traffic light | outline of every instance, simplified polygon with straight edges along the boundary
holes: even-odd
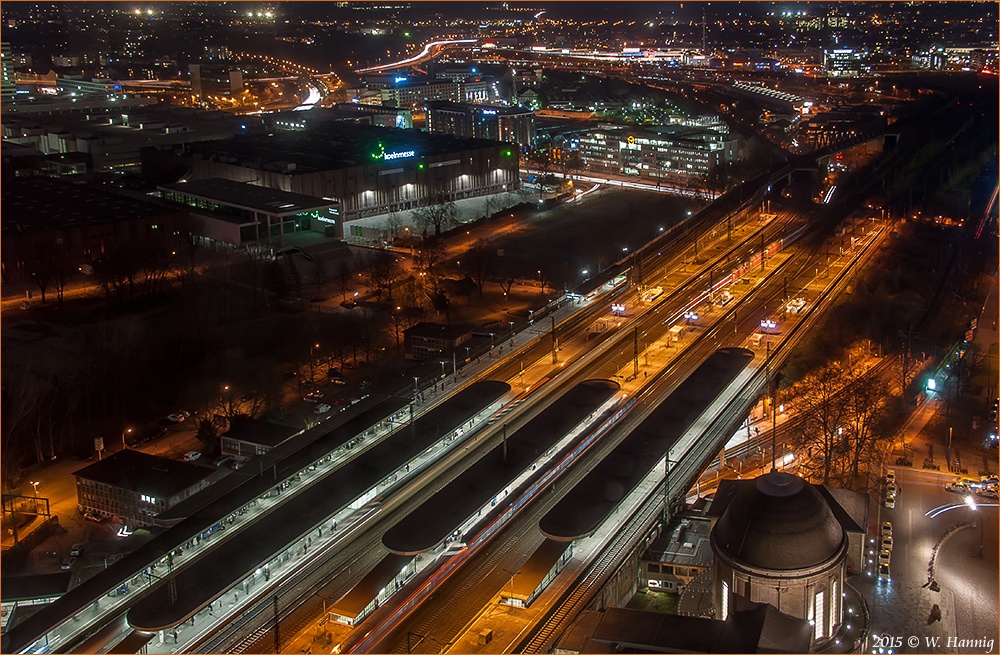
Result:
[[[508,157],[513,155],[512,150],[508,149],[507,149],[503,151],[503,155]]]

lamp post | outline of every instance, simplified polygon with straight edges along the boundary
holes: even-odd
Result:
[[[965,501],[971,511],[971,515],[974,527],[976,523],[976,513],[978,506],[971,496],[966,496]],[[978,522],[979,523],[980,531],[979,556],[983,558],[984,536],[984,519],[980,518]]]
[[[669,448],[665,456],[664,467],[664,505],[663,522],[665,526],[669,518],[669,478],[670,464],[677,463],[670,458],[673,450]]]
[[[509,321],[510,330],[511,336],[511,345],[515,344],[514,343],[514,321]]]
[[[30,481],[29,483],[33,488],[33,494],[34,498],[37,498],[37,488],[40,483],[39,481]]]
[[[320,344],[316,343],[310,347],[310,383],[313,383],[315,381],[314,370],[314,365],[315,361],[314,356],[314,351],[320,348]]]
[[[501,569],[510,576],[510,595],[508,604],[509,608],[509,612],[512,612],[513,606],[514,579],[516,575],[520,575],[522,571],[514,571],[503,568]]]
[[[121,438],[122,436],[122,447],[124,450],[127,446],[126,445],[126,434],[131,434],[132,432],[133,431],[131,427],[127,427],[122,433]]]

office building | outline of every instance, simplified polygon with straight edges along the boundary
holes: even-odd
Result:
[[[133,449],[125,449],[75,472],[79,507],[84,511],[117,521],[132,529],[152,525],[156,516],[205,488],[224,474],[216,468],[147,454]]]
[[[871,74],[870,58],[868,51],[849,48],[840,48],[831,50],[824,50],[822,70],[830,77],[851,77]]]
[[[532,147],[535,139],[535,128],[534,113],[530,110],[519,107],[500,107],[443,101],[431,101],[426,104],[428,130],[433,133],[451,134],[465,138],[479,138],[503,141],[523,147]]]
[[[673,179],[710,175],[718,166],[733,163],[738,155],[738,142],[729,135],[714,129],[663,129],[659,131],[618,126],[601,126],[580,135],[578,148],[583,166],[590,171],[617,173],[653,179]]]
[[[220,96],[226,97],[238,95],[243,92],[244,86],[243,76],[241,71],[228,64],[190,64],[189,69],[191,84],[191,92],[197,101],[205,102],[207,97]]]
[[[13,101],[16,93],[16,86],[13,59],[9,42],[0,42],[0,75],[2,75],[0,87],[0,103],[5,104]]]

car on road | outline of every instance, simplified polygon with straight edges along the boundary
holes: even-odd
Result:
[[[878,578],[880,582],[884,581],[889,583],[891,580],[889,565],[887,564],[880,564],[878,568]]]
[[[303,399],[305,402],[316,403],[320,401],[324,396],[323,392],[317,391],[312,391],[304,396]]]
[[[895,473],[893,469],[888,469],[885,477],[887,483],[895,483]]]
[[[103,519],[91,512],[87,511],[88,512],[84,512],[83,516],[85,520],[97,523],[103,522]]]
[[[879,566],[884,565],[888,566],[890,563],[891,555],[891,551],[886,549],[882,549],[879,554],[878,561]]]
[[[959,480],[950,484],[945,484],[945,490],[950,492],[964,495],[968,495],[970,491],[969,487],[961,480]]]
[[[70,556],[75,557],[79,557],[82,553],[84,547],[82,543],[73,544],[70,550]]]
[[[881,544],[881,549],[891,551],[893,546],[893,538],[890,534],[882,537]]]
[[[61,570],[70,570],[76,565],[77,557],[72,556],[63,560],[61,564]]]
[[[895,495],[887,494],[885,499],[884,506],[890,509],[894,509],[895,505]]]
[[[187,462],[193,462],[201,457],[201,453],[197,451],[192,451],[185,454],[183,459]]]
[[[175,423],[179,423],[184,421],[186,417],[181,413],[173,413],[166,417],[168,421]]]
[[[887,485],[887,495],[897,496],[899,492],[899,488],[894,482]]]
[[[998,493],[996,490],[987,488],[981,488],[976,491],[977,495],[983,498],[992,499],[998,499]]]
[[[367,380],[363,380],[359,385],[359,389],[366,389],[370,387],[372,383],[371,382]]]
[[[892,525],[891,521],[885,521],[881,527],[881,535],[884,536],[888,535],[892,536]]]
[[[314,410],[314,414],[323,414],[329,412],[331,409],[331,405],[323,403],[316,406]]]

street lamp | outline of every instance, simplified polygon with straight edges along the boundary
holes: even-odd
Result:
[[[127,434],[131,434],[133,430],[131,429],[133,428],[129,427],[122,431],[122,446],[124,450],[126,447],[126,439],[125,435]]]
[[[965,501],[972,513],[973,525],[974,527],[976,522],[976,517],[975,513],[978,507],[972,496],[966,496]],[[984,532],[984,519],[980,518],[978,522],[980,527],[980,533],[979,556],[983,558]]]
[[[514,321],[509,321],[510,330],[511,336],[511,343],[513,346],[514,340]]]
[[[41,482],[35,481],[30,481],[29,484],[32,485],[33,489],[33,494],[36,499],[37,497],[37,488],[40,483]]]
[[[513,571],[502,567],[502,570],[506,573],[510,575],[510,595],[508,604],[509,608],[509,612],[512,612],[513,606],[514,579],[516,575],[519,575],[523,572],[519,571]]]

